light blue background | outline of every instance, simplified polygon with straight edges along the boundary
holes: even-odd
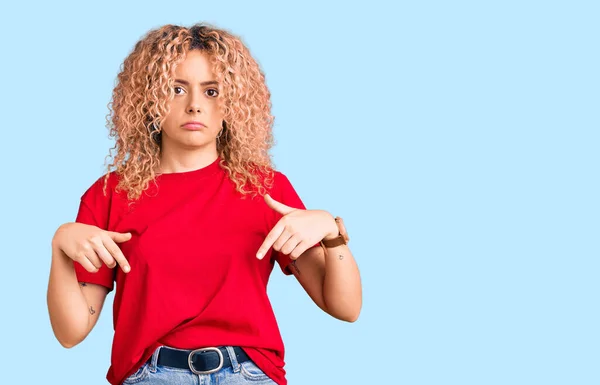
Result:
[[[352,325],[338,321],[318,310],[294,279],[274,270],[269,290],[286,345],[289,384],[599,384],[598,240],[599,62],[599,7],[593,1],[397,2],[279,2],[106,2],[93,4],[56,2],[3,5],[0,20],[2,39],[2,246],[2,383],[105,384],[112,337],[112,293],[96,328],[82,344],[70,350],[62,348],[51,333],[46,304],[51,238],[59,224],[74,220],[81,194],[100,176],[110,146],[104,120],[118,68],[143,33],[166,23],[188,25],[205,20],[241,36],[265,72],[272,95],[277,145],[273,153],[277,168],[286,173],[309,208],[322,208],[344,217],[363,278],[364,306],[360,319]]]

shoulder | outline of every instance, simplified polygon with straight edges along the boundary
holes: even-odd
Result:
[[[288,206],[301,209],[306,209],[298,193],[288,177],[285,173],[279,171],[275,171],[273,180],[273,184],[270,193],[271,197],[278,201],[287,205]]]
[[[276,170],[274,170],[274,183],[285,184],[290,183],[288,178],[287,175],[280,171]]]
[[[82,200],[94,200],[98,199],[102,197],[110,197],[114,194],[120,178],[116,172],[112,171],[113,172],[106,173],[98,177],[87,189],[82,196]]]
[[[244,170],[251,176],[247,179],[252,179],[251,186],[247,185],[251,190],[258,191],[260,195],[267,193],[272,196],[276,196],[283,191],[288,190],[291,186],[290,181],[284,173],[276,169],[272,165],[266,166],[259,166],[252,164]]]
[[[272,184],[270,190],[271,195],[277,195],[285,194],[285,192],[293,188],[291,183],[286,174],[282,172],[277,170],[273,170]]]

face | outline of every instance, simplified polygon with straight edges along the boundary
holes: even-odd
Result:
[[[221,99],[218,86],[213,73],[208,54],[199,50],[193,50],[188,52],[184,61],[175,67],[173,74],[175,80],[174,85],[174,97],[169,103],[170,111],[162,123],[162,149],[170,151],[181,149],[191,150],[196,149],[216,152],[216,138],[223,126],[223,116],[219,110],[219,104]],[[191,121],[199,122],[199,125],[185,125]]]

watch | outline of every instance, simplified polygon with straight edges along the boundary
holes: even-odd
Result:
[[[337,247],[338,246],[348,244],[349,240],[349,236],[348,235],[342,219],[341,217],[335,217],[335,221],[337,225],[339,232],[338,237],[328,240],[323,239],[321,242],[322,246],[329,248]]]

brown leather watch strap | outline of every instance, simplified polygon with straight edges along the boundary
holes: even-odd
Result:
[[[339,234],[336,238],[328,240],[323,239],[321,242],[322,245],[327,248],[331,248],[346,244],[350,241],[345,227],[343,221],[342,217],[336,217],[335,220],[339,230]]]

